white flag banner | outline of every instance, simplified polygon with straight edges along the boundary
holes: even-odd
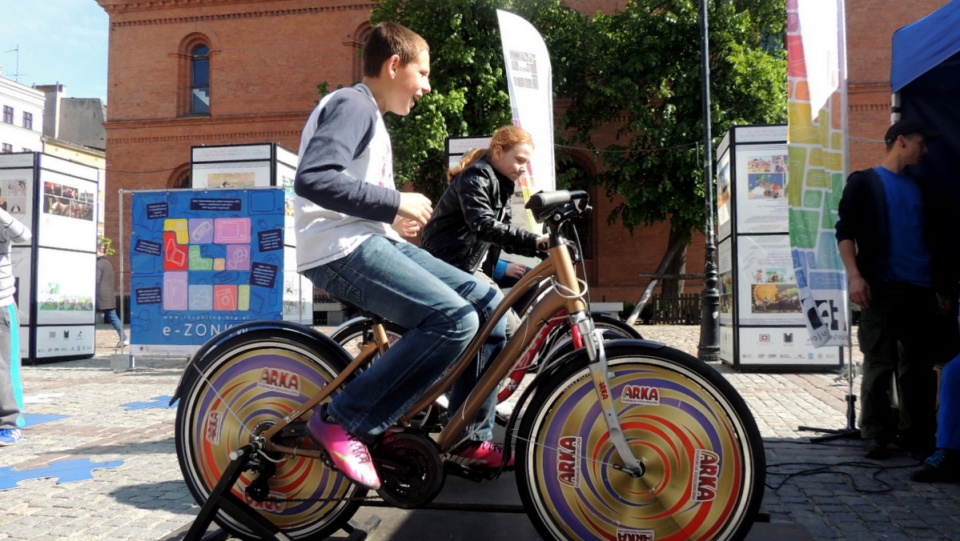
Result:
[[[552,75],[551,63],[546,46],[539,32],[526,20],[509,12],[497,10],[506,69],[506,74],[514,124],[523,128],[531,134],[535,148],[526,176],[517,184],[522,198],[514,196],[514,216],[518,217],[526,214],[531,228],[536,231],[540,228],[521,206],[532,194],[541,190],[550,191],[555,189],[554,133],[553,114]]]

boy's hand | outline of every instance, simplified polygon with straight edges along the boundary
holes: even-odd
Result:
[[[425,225],[429,219],[433,211],[431,202],[427,197],[422,194],[413,192],[400,192],[401,199],[398,211],[399,216],[413,221],[421,225]]]
[[[398,216],[393,223],[393,227],[401,236],[410,238],[415,237],[419,234],[422,228],[421,224],[415,221]]]

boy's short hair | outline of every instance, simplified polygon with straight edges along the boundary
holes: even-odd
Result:
[[[398,55],[402,66],[415,60],[422,51],[429,51],[429,46],[423,37],[398,23],[386,22],[376,25],[368,38],[364,47],[362,59],[363,63],[363,75],[369,77],[378,77],[384,63],[394,55]]]

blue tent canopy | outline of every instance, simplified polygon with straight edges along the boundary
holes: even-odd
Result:
[[[917,120],[929,129],[940,133],[941,137],[929,143],[929,153],[919,166],[911,168],[911,172],[921,178],[929,187],[933,195],[927,202],[927,209],[932,220],[932,234],[939,239],[932,242],[946,249],[947,268],[954,270],[953,283],[960,281],[960,251],[957,247],[957,235],[960,231],[960,0],[953,0],[934,13],[895,32],[893,36],[893,59],[891,69],[891,85],[893,91],[899,93],[901,118]]]
[[[953,1],[926,17],[896,31],[893,36],[893,57],[891,79],[891,85],[894,92],[899,92],[907,85],[944,62],[955,58],[960,51],[960,0]]]

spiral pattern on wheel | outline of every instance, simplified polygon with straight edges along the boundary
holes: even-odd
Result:
[[[186,462],[190,465],[188,481],[208,496],[230,462],[229,453],[249,442],[254,426],[278,422],[317,394],[334,376],[322,369],[295,346],[278,347],[274,344],[261,344],[232,354],[206,370],[207,383],[196,386],[182,403],[187,407],[184,426],[177,428],[189,432]],[[299,538],[308,537],[326,526],[323,517],[337,516],[339,508],[346,504],[344,500],[357,492],[357,487],[338,472],[328,468],[318,459],[285,456],[277,466],[276,474],[270,478],[268,502],[256,502],[245,496],[244,489],[257,477],[256,473],[244,472],[231,492],[290,536]],[[314,447],[304,435],[296,445],[302,447]],[[310,499],[323,501],[272,501],[272,500]],[[221,516],[218,521],[230,518]]]
[[[643,362],[611,361],[610,389],[626,439],[647,470],[637,478],[615,468],[623,464],[612,444],[592,379],[584,368],[548,397],[529,434],[531,441],[526,447],[524,470],[539,497],[534,504],[555,539],[598,539],[652,541],[726,538],[728,529],[738,526],[743,512],[745,487],[752,486],[751,471],[743,462],[753,451],[744,444],[744,431],[738,418],[715,388],[698,375],[675,364],[645,358]]]

